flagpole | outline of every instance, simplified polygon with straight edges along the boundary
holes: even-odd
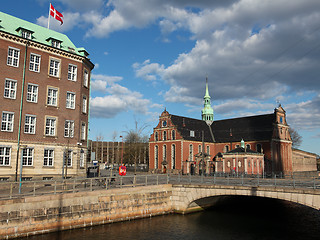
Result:
[[[50,17],[51,5],[51,1],[49,7],[48,21],[48,27],[47,27],[49,30],[50,22]]]

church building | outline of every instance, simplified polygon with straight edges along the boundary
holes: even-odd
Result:
[[[159,121],[149,139],[149,168],[151,172],[158,173],[162,173],[166,172],[188,174],[211,174],[214,172],[235,173],[256,174],[263,174],[272,172],[292,175],[293,168],[292,159],[292,143],[286,118],[286,113],[280,104],[271,114],[258,115],[214,121],[214,114],[208,88],[208,82],[206,82],[206,87],[204,99],[204,106],[201,120],[171,114],[165,109],[159,117]]]

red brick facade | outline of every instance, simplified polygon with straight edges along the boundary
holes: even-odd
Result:
[[[53,47],[37,42],[37,38],[29,40],[18,35],[13,35],[4,28],[0,33],[0,112],[1,116],[0,147],[0,177],[4,179],[16,177],[16,172],[20,173],[20,159],[23,154],[23,178],[46,178],[61,177],[62,171],[69,176],[85,175],[87,142],[90,77],[90,73],[94,66],[86,56],[74,51]],[[58,62],[56,77],[50,71],[50,64],[51,58]],[[9,59],[12,48],[18,55],[17,64],[11,65]],[[67,170],[62,165],[67,152],[70,152]],[[33,67],[35,55],[40,60],[37,64],[38,70]],[[4,119],[7,113],[13,115],[13,120]],[[74,80],[71,80],[70,70],[71,66],[74,70]],[[49,34],[54,32],[50,30],[42,30]],[[70,121],[70,128],[66,128],[66,123]],[[8,88],[13,94],[8,97]],[[39,30],[39,25],[34,27]]]
[[[235,168],[240,171],[250,174],[269,172],[281,172],[285,174],[292,174],[292,153],[291,146],[292,144],[286,121],[285,111],[280,105],[273,114],[226,120],[217,121],[211,127],[216,142],[213,142],[210,132],[204,121],[172,115],[165,111],[160,115],[158,124],[155,128],[149,139],[149,169],[153,172],[162,172],[167,171],[172,172],[191,173],[191,164],[199,164],[196,159],[195,155],[202,152],[202,134],[204,134],[204,143],[205,153],[209,154],[206,164],[207,174],[213,171],[224,172],[231,172]],[[225,153],[240,146],[242,137],[245,142],[246,147],[257,154],[234,155]],[[254,120],[252,129],[247,129],[243,130],[242,124]],[[231,122],[235,127],[229,129],[225,127]],[[222,141],[230,138],[233,141]],[[258,129],[253,129],[256,123]],[[228,167],[228,160],[230,163]]]

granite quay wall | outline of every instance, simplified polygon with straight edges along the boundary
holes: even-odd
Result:
[[[172,209],[171,201],[172,189],[172,185],[160,185],[156,186],[149,186],[130,188],[103,190],[88,192],[84,192],[28,197],[5,200],[0,200],[0,239],[8,239],[64,230],[108,223],[171,213]]]

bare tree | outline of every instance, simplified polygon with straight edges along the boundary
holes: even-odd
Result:
[[[126,162],[135,164],[134,165],[134,170],[136,173],[136,165],[138,161],[142,154],[144,154],[144,146],[148,141],[148,136],[143,134],[143,132],[147,126],[148,125],[144,124],[140,127],[137,120],[135,120],[135,128],[129,130],[125,132],[126,134],[124,138],[124,140],[127,146],[126,149],[125,154]]]
[[[289,132],[291,137],[292,143],[292,147],[299,147],[301,145],[302,141],[302,137],[297,131],[290,127],[289,128]]]

